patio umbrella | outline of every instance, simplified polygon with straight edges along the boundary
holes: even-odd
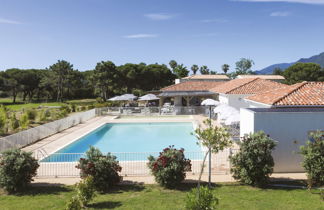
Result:
[[[216,106],[220,104],[220,102],[212,99],[206,99],[202,101],[201,104],[201,105],[206,106]]]
[[[224,123],[226,124],[224,125],[230,125],[235,124],[240,122],[240,116],[239,112],[237,112],[233,114],[226,118]]]
[[[142,101],[148,101],[155,100],[159,100],[159,99],[156,95],[152,94],[149,94],[139,97],[139,99],[137,100]]]
[[[120,96],[116,96],[114,97],[113,97],[107,100],[112,101],[120,101]]]
[[[122,95],[121,95],[119,99],[125,101],[132,101],[136,99],[138,97],[133,94],[124,94]]]
[[[215,108],[214,111],[215,113],[219,113],[219,119],[225,120],[231,116],[235,115],[239,115],[239,111],[233,107],[226,104],[221,104]]]

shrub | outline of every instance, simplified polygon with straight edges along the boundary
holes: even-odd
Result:
[[[70,106],[71,112],[76,112],[76,106],[73,102]]]
[[[7,128],[6,124],[8,116],[7,115],[7,110],[5,106],[1,105],[0,106],[0,134],[6,133],[6,129],[7,131],[6,126]]]
[[[19,149],[12,149],[6,151],[1,154],[0,163],[0,186],[10,193],[18,192],[26,188],[33,179],[32,179],[36,174],[37,169],[39,165],[36,159],[32,157],[31,153],[25,152]]]
[[[212,190],[211,190],[207,187],[202,187],[198,188],[195,188],[190,191],[187,195],[186,201],[185,208],[189,210],[211,210],[216,209],[216,207],[218,204],[218,199],[213,195]]]
[[[35,120],[37,115],[37,112],[34,110],[29,110],[31,109],[27,110],[26,109],[26,114],[28,118],[28,120]]]
[[[116,157],[109,153],[104,156],[100,151],[100,150],[91,146],[89,150],[86,153],[86,158],[81,158],[78,165],[76,167],[80,169],[81,178],[85,178],[88,176],[93,176],[94,180],[94,185],[97,191],[104,191],[108,190],[111,186],[116,184],[120,182],[121,178],[118,173],[123,169],[121,168],[118,161],[116,161]]]
[[[184,153],[184,149],[177,150],[172,146],[168,146],[170,147],[164,149],[160,154],[158,158],[154,158],[153,156],[149,156],[148,159],[149,160],[148,167],[150,168],[152,175],[154,175],[156,182],[165,187],[170,188],[174,187],[181,183],[185,179],[186,175],[186,171],[191,171],[191,161],[185,158]]]
[[[80,200],[78,196],[73,196],[69,202],[67,203],[66,210],[80,210],[82,209],[82,205]]]
[[[70,107],[71,106],[69,106],[65,104],[63,104],[60,108],[60,110],[66,112],[67,114],[71,112],[72,111]]]
[[[275,141],[270,138],[262,131],[256,133],[244,136],[242,140],[239,144],[240,145],[240,149],[238,153],[232,157],[230,159],[232,165],[231,172],[233,173],[233,177],[243,183],[255,186],[260,186],[265,185],[269,180],[269,176],[273,173],[274,162],[273,158],[271,154],[274,149],[276,145]]]
[[[310,133],[310,140],[308,141],[307,142],[305,146],[301,146],[301,154],[303,155],[304,159],[302,163],[303,166],[307,174],[309,187],[312,187],[313,185],[318,186],[324,185],[324,131],[319,131],[315,132]]]
[[[93,109],[96,107],[93,105],[88,105],[87,108],[88,110]]]
[[[84,207],[93,199],[95,195],[94,180],[92,176],[89,176],[79,182],[76,186],[77,197],[78,197],[80,201],[82,206]]]
[[[23,113],[20,117],[19,123],[21,128],[24,129],[28,128],[28,127],[30,123],[27,112]]]
[[[16,118],[16,114],[14,113],[13,112],[10,118],[10,126],[13,131],[17,129],[18,127],[19,129],[19,122]]]
[[[42,109],[44,110],[41,110],[38,116],[39,116],[39,121],[43,122],[46,121],[47,121],[47,120],[51,115],[51,114],[50,110],[46,109],[47,110]]]

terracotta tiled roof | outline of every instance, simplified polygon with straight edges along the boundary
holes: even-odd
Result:
[[[219,85],[225,83],[220,81],[219,82],[211,81],[195,81],[189,80],[191,81],[187,81],[172,85],[161,89],[163,91],[207,91]]]
[[[283,76],[279,75],[238,75],[237,78],[258,78],[272,80],[285,80],[285,78]]]
[[[236,79],[223,83],[223,84],[211,89],[210,91],[219,93],[230,94],[255,94],[264,92],[270,90],[287,86],[287,85],[268,80],[266,80],[258,78],[245,78],[241,79]]]
[[[248,100],[254,101],[265,104],[277,106],[295,106],[293,105],[300,106],[324,106],[324,82],[302,82],[297,84],[273,90],[247,97]]]
[[[229,80],[229,77],[226,75],[217,74],[215,75],[193,75],[186,77],[180,79],[209,79],[213,80],[218,79],[225,80]]]

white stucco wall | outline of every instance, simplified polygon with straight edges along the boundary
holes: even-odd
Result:
[[[237,109],[243,108],[247,108],[249,107],[249,103],[248,103],[243,99],[246,97],[251,95],[235,94],[220,94],[219,97],[220,102],[223,103],[227,104]]]
[[[279,142],[273,154],[275,162],[275,172],[302,172],[303,170],[301,163],[302,159],[301,155],[297,154],[301,145],[304,145],[308,137],[308,132],[320,129],[324,130],[324,110],[319,112],[261,112],[256,109],[252,111],[248,109],[241,109],[241,121],[240,123],[241,127],[240,134],[242,137],[245,133],[256,132],[262,130],[272,138]]]

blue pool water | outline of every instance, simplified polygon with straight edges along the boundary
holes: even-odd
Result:
[[[201,159],[201,151],[200,146],[196,144],[197,140],[195,136],[191,135],[194,129],[192,123],[117,123],[115,124],[106,124],[60,150],[44,159],[43,162],[69,162],[76,161],[92,146],[100,149],[103,154],[107,154],[109,152],[113,153],[119,161],[146,160],[149,155],[157,156],[159,152],[170,145],[174,145],[176,149],[185,148],[185,155],[194,156],[190,159]]]

